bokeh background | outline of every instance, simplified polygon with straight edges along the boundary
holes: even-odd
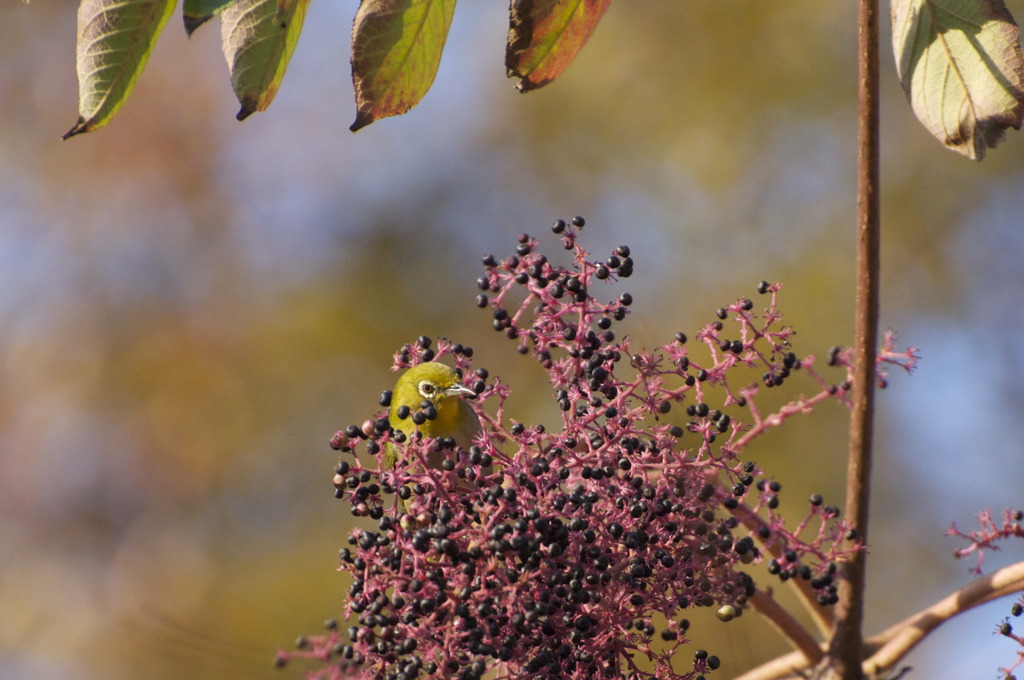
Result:
[[[850,342],[855,212],[855,19],[853,3],[652,0],[614,5],[577,61],[557,83],[529,95],[517,95],[504,73],[505,3],[460,3],[436,84],[418,109],[351,135],[346,129],[354,116],[347,50],[356,1],[314,2],[281,92],[269,111],[238,124],[215,20],[186,41],[178,18],[172,19],[133,95],[108,128],[61,143],[76,117],[75,10],[68,0],[33,0],[0,9],[0,586],[0,678],[301,678],[301,668],[271,669],[274,651],[340,613],[345,584],[334,568],[351,519],[332,495],[332,432],[375,412],[396,348],[424,333],[474,346],[478,363],[513,382],[522,420],[555,421],[541,373],[490,329],[488,315],[472,305],[482,253],[510,254],[519,232],[539,234],[556,251],[547,227],[557,217],[587,216],[586,243],[597,255],[628,243],[638,266],[621,286],[638,300],[622,329],[649,346],[706,321],[714,308],[754,291],[758,279],[785,281],[783,304],[803,354]],[[950,557],[957,543],[941,535],[953,520],[969,528],[978,509],[1022,506],[1024,226],[1024,139],[1014,133],[980,165],[944,150],[913,120],[886,52],[883,62],[884,323],[921,350],[922,368],[880,395],[867,632],[878,631],[969,581],[968,566]],[[845,416],[832,406],[767,438],[752,455],[784,483],[783,500],[799,510],[814,491],[842,505]],[[993,677],[1015,650],[992,630],[1010,608],[1004,600],[946,626],[909,660],[921,678]],[[725,678],[787,649],[771,630],[748,615],[733,623],[694,626],[703,644],[724,659]],[[1020,546],[1009,546],[988,565],[1022,558]]]

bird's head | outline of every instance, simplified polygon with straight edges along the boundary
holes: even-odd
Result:
[[[449,399],[462,396],[475,396],[475,392],[461,383],[459,375],[453,368],[438,362],[426,362],[413,367],[401,376],[396,386],[394,402],[399,406],[407,406],[412,410],[417,410],[425,400],[437,408]]]

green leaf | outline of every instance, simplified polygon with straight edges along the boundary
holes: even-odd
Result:
[[[429,89],[436,75],[457,0],[363,0],[354,19],[352,43],[352,73],[357,110],[356,118],[350,129],[355,131],[381,118],[402,114],[418,104]]]
[[[554,80],[567,68],[588,40],[610,4],[612,0],[513,0],[510,7],[510,26],[506,51],[506,67],[509,78],[519,78],[518,89],[523,92],[538,88]]]
[[[233,89],[241,105],[236,119],[242,120],[254,112],[265,110],[275,97],[299,37],[309,0],[236,0],[222,11],[220,16],[222,27],[222,46],[230,71]]]
[[[915,114],[925,127],[943,144],[974,160],[982,160],[988,148],[995,147],[1002,139],[1008,126],[1019,130],[1024,116],[1024,68],[1019,29],[1001,0],[892,0],[891,11],[894,49],[900,80]]]
[[[187,35],[191,36],[194,31],[201,25],[206,22],[235,0],[184,0],[183,7],[183,19]]]
[[[130,93],[139,75],[143,70],[158,36],[173,10],[176,0],[82,0],[78,12],[77,51],[77,68],[79,83],[79,119],[63,139],[102,127],[114,116]]]

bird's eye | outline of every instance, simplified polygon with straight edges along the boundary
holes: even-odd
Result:
[[[436,386],[432,383],[428,381],[421,381],[418,386],[420,394],[425,397],[429,397],[433,396],[436,390]]]

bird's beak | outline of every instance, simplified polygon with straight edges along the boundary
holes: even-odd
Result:
[[[476,392],[472,389],[462,384],[456,384],[445,390],[444,395],[447,397],[455,396],[474,397],[476,396]]]

